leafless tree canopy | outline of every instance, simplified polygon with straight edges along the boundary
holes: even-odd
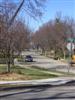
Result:
[[[11,59],[14,59],[14,52],[20,52],[26,48],[28,48],[29,44],[30,37],[30,33],[31,33],[29,28],[26,26],[24,21],[23,20],[19,20],[15,17],[17,17],[17,15],[21,9],[24,9],[25,13],[27,12],[30,16],[36,19],[41,16],[42,16],[42,8],[45,1],[46,0],[16,0],[19,1],[18,4],[14,1],[10,0],[2,0],[2,2],[0,2],[0,54],[7,59],[8,67],[8,72],[10,72],[10,65]]]
[[[60,53],[64,55],[66,50],[66,46],[69,38],[74,38],[75,40],[75,32],[74,27],[75,27],[74,23],[75,23],[73,19],[68,18],[66,19],[62,19],[58,17],[56,17],[55,20],[50,21],[45,24],[42,25],[39,29],[40,30],[37,30],[33,36],[33,41],[36,46],[39,45],[39,47],[41,47],[43,51],[47,51],[48,49],[48,51],[53,50],[56,52]]]

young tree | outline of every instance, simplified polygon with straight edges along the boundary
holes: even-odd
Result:
[[[4,53],[7,59],[8,67],[8,72],[10,72],[10,61],[14,51],[17,50],[15,51],[20,51],[24,49],[26,47],[27,47],[29,40],[29,36],[30,30],[25,25],[23,22],[19,21],[16,22],[15,19],[17,16],[17,15],[21,9],[22,8],[31,16],[36,19],[38,19],[36,18],[42,16],[42,10],[41,10],[43,6],[45,0],[22,0],[19,5],[20,6],[14,5],[16,4],[12,1],[9,0],[5,1],[7,0],[3,0],[3,3],[0,4],[0,9],[1,7],[0,12],[1,10],[0,14],[1,18],[0,23],[1,24],[0,27],[0,37],[1,35],[0,40],[1,41],[0,44],[1,44],[0,47],[0,51],[2,51],[3,55]],[[16,24],[13,23],[17,22],[16,23]],[[16,30],[15,28],[16,26]]]

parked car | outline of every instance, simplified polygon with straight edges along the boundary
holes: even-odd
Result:
[[[31,55],[27,55],[25,58],[25,61],[28,62],[33,62],[33,57]]]

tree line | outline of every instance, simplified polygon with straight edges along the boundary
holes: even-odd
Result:
[[[51,20],[41,26],[35,33],[32,37],[32,40],[35,46],[39,48],[39,47],[41,48],[43,53],[45,53],[45,51],[49,51],[53,50],[54,51],[54,55],[57,56],[66,58],[65,57],[67,53],[67,49],[66,46],[68,42],[72,42],[68,40],[73,39],[75,39],[75,28],[74,30],[75,26],[75,22],[74,19],[68,17],[62,18],[58,16],[53,20]]]

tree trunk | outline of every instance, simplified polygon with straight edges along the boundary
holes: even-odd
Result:
[[[64,50],[63,52],[64,56],[64,61],[66,57],[66,54]]]
[[[8,49],[8,53],[7,57],[8,59],[7,64],[8,64],[7,68],[7,72],[10,73],[10,51]]]
[[[12,51],[12,66],[14,66],[14,51]]]
[[[12,64],[14,67],[14,57],[12,57]]]
[[[7,72],[10,73],[10,58],[8,62]]]
[[[63,58],[65,61],[66,57],[66,54],[64,49],[62,50],[63,54]]]

